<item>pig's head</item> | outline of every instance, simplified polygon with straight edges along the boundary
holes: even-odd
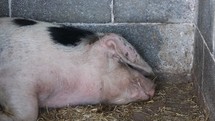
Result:
[[[125,104],[133,101],[142,100],[147,100],[151,98],[154,94],[155,87],[153,81],[145,77],[152,76],[154,76],[152,69],[140,56],[131,44],[128,43],[125,39],[118,35],[114,34],[106,34],[96,43],[102,48],[104,56],[100,59],[105,59],[105,62],[103,66],[104,70],[101,78],[102,81],[101,96],[103,102],[111,103],[116,104]]]

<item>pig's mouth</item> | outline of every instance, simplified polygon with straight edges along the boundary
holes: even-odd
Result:
[[[136,98],[141,100],[145,100],[149,99],[150,100],[154,95],[154,91],[155,87],[154,83],[150,82],[151,80],[148,79],[144,77],[139,77],[141,78],[136,78],[132,80],[132,84],[133,88],[136,88],[137,89],[136,94]]]
[[[139,89],[141,88],[135,88],[137,89],[136,91],[134,88],[136,87],[132,87],[131,88],[135,90],[134,91],[135,92],[131,92],[131,90],[126,90],[127,93],[126,93],[120,97],[113,100],[111,102],[115,104],[126,104],[132,102],[137,102],[145,100],[151,100],[151,98],[152,98],[154,94],[154,90],[152,90],[149,92],[148,93],[143,90]]]

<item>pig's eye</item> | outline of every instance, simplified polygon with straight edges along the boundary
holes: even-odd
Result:
[[[122,59],[120,59],[119,58],[118,63],[123,66],[130,67],[130,65],[122,61]]]
[[[133,66],[127,63],[126,63],[121,59],[119,59],[118,62],[121,66],[132,69],[136,70]]]

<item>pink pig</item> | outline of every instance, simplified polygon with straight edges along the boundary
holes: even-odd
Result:
[[[72,27],[69,27],[31,20],[16,18],[1,18],[0,21],[0,121],[36,121],[38,114],[38,107],[61,107],[70,105],[106,103],[119,104],[125,104],[133,101],[150,99],[154,94],[154,83],[149,79],[144,76],[154,75],[153,74],[151,67],[141,58],[132,45],[119,35],[111,33],[106,34],[100,33],[96,33]]]

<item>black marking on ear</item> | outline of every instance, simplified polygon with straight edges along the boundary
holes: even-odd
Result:
[[[127,58],[129,54],[128,53],[127,51],[125,55]]]
[[[48,30],[50,33],[50,35],[54,42],[57,43],[67,46],[76,46],[80,44],[83,39],[85,39],[89,41],[90,42],[88,43],[93,43],[91,42],[90,41],[92,40],[94,43],[96,36],[93,32],[77,28],[73,27],[62,26],[60,27],[49,27]]]
[[[129,49],[132,50],[133,50],[133,48],[129,46]]]
[[[124,46],[127,46],[126,42],[124,42]]]
[[[25,26],[34,25],[38,23],[32,20],[24,19],[14,19],[13,21],[16,25],[21,26]]]

